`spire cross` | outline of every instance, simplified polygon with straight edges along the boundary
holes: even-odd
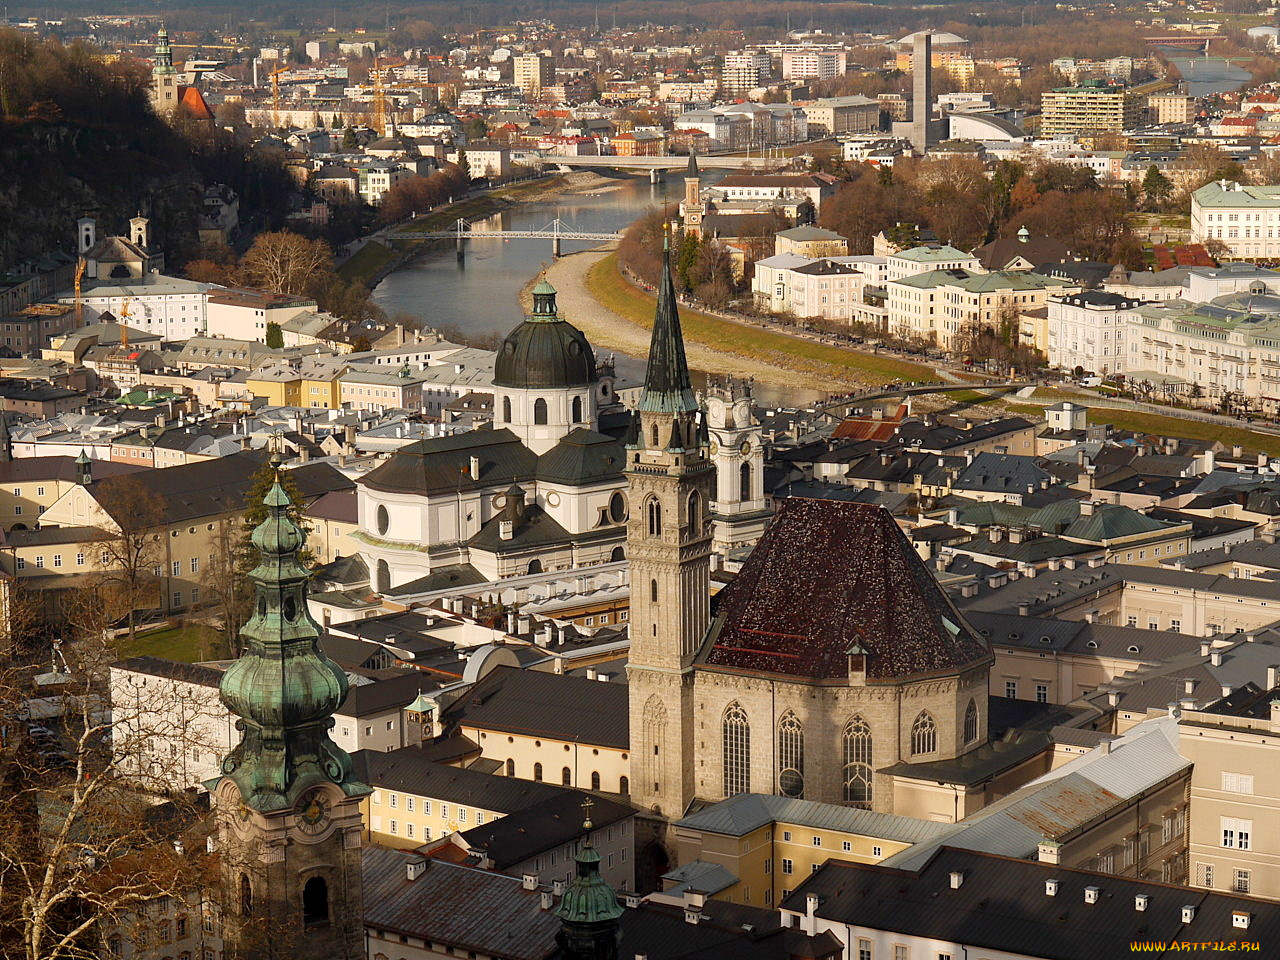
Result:
[[[593,799],[589,796],[585,796],[582,802],[582,806],[584,815],[583,829],[588,830],[592,829],[592,823],[590,817],[590,810],[594,803]]]

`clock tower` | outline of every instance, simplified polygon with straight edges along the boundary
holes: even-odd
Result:
[[[347,695],[346,674],[317,648],[319,629],[308,613],[305,591],[309,573],[297,558],[306,536],[287,514],[291,502],[279,482],[279,459],[275,458],[276,481],[264,500],[269,516],[251,534],[260,562],[249,574],[255,593],[254,613],[241,631],[246,651],[224,674],[219,688],[222,701],[236,716],[242,740],[222,762],[222,776],[209,784],[217,817],[222,899],[224,955],[232,960],[272,960],[296,957],[353,960],[364,957],[360,801],[370,790],[353,778],[350,757],[331,740],[332,714]]]
[[[713,533],[713,548],[722,566],[732,570],[738,569],[746,554],[763,535],[772,513],[764,491],[764,452],[761,431],[753,416],[751,382],[730,377],[708,383],[705,404],[710,443],[710,455],[716,469],[715,495],[710,507]]]

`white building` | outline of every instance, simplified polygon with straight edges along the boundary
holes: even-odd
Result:
[[[1220,242],[1229,251],[1227,255],[1234,258],[1261,258],[1270,259],[1280,257],[1280,186],[1250,186],[1231,181],[1216,181],[1200,188],[1192,194],[1191,217],[1191,243]]]
[[[1140,301],[1101,291],[1087,291],[1060,297],[1050,297],[1047,302],[1048,320],[1048,360],[1050,365],[1065,370],[1072,370],[1078,366],[1092,373],[1107,375],[1125,372],[1128,354],[1125,341],[1126,329],[1135,317]]]
[[[984,272],[979,259],[975,256],[948,245],[938,246],[918,246],[889,254],[886,259],[885,274],[886,281],[894,281],[928,271],[963,270],[975,273]]]
[[[152,273],[128,282],[114,283],[108,281],[89,287],[82,292],[83,321],[86,325],[98,322],[104,313],[109,313],[117,320],[131,327],[155,334],[165,341],[181,341],[206,332],[206,300],[210,292],[224,289],[214,284],[204,283]],[[70,304],[75,302],[74,295],[68,292],[59,295],[60,302]]]
[[[767,53],[753,52],[748,51],[725,54],[722,72],[722,86],[726,92],[745,92],[767,85],[771,72],[771,59]]]
[[[845,74],[847,61],[845,52],[841,50],[797,50],[782,52],[782,79],[787,80],[826,80]]]
[[[268,324],[275,323],[281,325],[301,313],[314,313],[316,309],[315,301],[309,298],[251,290],[217,288],[208,292],[206,302],[206,333],[213,337],[265,343]]]
[[[772,312],[804,318],[815,317],[832,320],[851,321],[854,317],[857,305],[861,303],[865,286],[874,282],[856,261],[862,258],[840,257],[813,259],[790,254],[779,254],[756,261],[752,289],[757,305]]]

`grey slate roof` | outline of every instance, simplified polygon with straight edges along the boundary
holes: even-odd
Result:
[[[572,794],[580,804],[583,794],[551,784],[488,774],[435,762],[419,746],[410,746],[395,751],[383,752],[365,749],[352,754],[353,765],[361,781],[374,787],[394,792],[400,791],[451,803],[459,803],[506,814],[521,810],[561,794]]]
[[[893,815],[831,804],[764,794],[744,793],[713,804],[678,821],[676,826],[732,836],[744,836],[762,826],[779,821],[912,843],[943,835],[951,830],[952,825],[935,823],[910,817]]]

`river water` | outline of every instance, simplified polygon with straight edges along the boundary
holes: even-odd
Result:
[[[465,259],[459,262],[451,244],[429,252],[387,276],[374,290],[373,299],[390,317],[400,312],[420,317],[432,327],[454,326],[471,335],[505,334],[523,319],[519,292],[552,258],[552,240],[525,239],[468,241]],[[581,194],[564,194],[545,200],[519,204],[474,225],[474,230],[541,230],[558,218],[570,228],[585,232],[620,232],[651,208],[681,199],[684,180],[678,173],[658,184],[649,184],[647,177],[627,177]],[[754,393],[763,405],[800,405],[821,397],[817,392],[757,383]],[[643,359],[617,355],[619,376],[637,382],[643,375]],[[565,254],[597,246],[599,241],[561,242]],[[703,173],[704,183],[719,178],[716,172]]]
[[[1252,80],[1252,73],[1229,60],[1212,56],[1190,57],[1174,55],[1185,51],[1167,47],[1162,49],[1169,58],[1169,62],[1177,67],[1184,80],[1189,94],[1194,97],[1202,97],[1236,90]]]

